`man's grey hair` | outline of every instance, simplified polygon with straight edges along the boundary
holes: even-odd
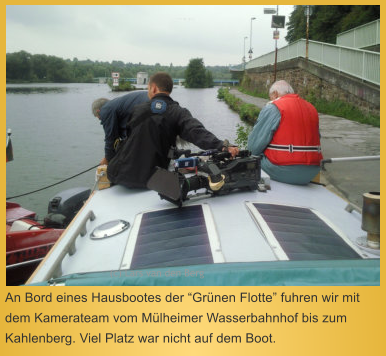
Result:
[[[294,91],[290,84],[288,83],[284,80],[278,80],[280,81],[276,81],[271,87],[269,91],[269,94],[272,94],[273,92],[277,92],[279,97],[288,94],[294,94]]]
[[[105,98],[100,98],[96,100],[92,103],[92,114],[96,117],[98,117],[98,110],[100,110],[104,104],[108,102],[109,100]]]

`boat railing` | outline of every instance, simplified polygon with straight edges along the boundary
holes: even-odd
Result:
[[[75,244],[76,240],[79,235],[82,237],[87,234],[87,227],[86,227],[88,220],[92,221],[96,218],[94,213],[91,209],[84,217],[78,227],[74,231],[67,241],[57,257],[47,270],[43,275],[38,278],[41,280],[48,280],[52,278],[56,278],[62,276],[62,262],[67,254],[72,255],[76,252],[76,248]]]
[[[324,170],[326,168],[324,167],[326,163],[344,162],[355,161],[365,161],[376,160],[380,160],[380,155],[376,155],[374,156],[367,156],[349,157],[345,157],[333,158],[323,159],[320,164],[322,169]]]
[[[326,170],[325,168],[325,164],[328,163],[344,162],[361,161],[367,161],[380,160],[380,155],[376,155],[372,156],[367,156],[347,157],[343,157],[333,158],[323,159],[320,163],[321,168],[322,170]],[[356,211],[360,214],[362,214],[362,208],[358,207],[358,206],[351,202],[349,202],[346,207],[345,210],[351,213],[351,212]]]

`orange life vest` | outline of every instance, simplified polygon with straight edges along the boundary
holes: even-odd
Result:
[[[270,143],[267,147],[264,153],[271,163],[278,165],[319,165],[323,157],[321,153],[319,130],[319,121],[318,114],[314,106],[301,98],[295,94],[287,94],[272,102],[279,109],[281,116],[281,121]]]

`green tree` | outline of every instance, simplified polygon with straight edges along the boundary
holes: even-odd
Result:
[[[32,79],[31,56],[31,54],[25,51],[22,51],[6,55],[6,69],[7,77],[17,80],[24,81],[28,81]]]
[[[214,86],[213,82],[213,78],[212,74],[208,69],[206,72],[206,87],[212,87]]]
[[[322,42],[335,43],[337,34],[345,31],[380,18],[380,5],[318,5],[313,7],[313,12],[310,17],[309,28],[309,39]],[[288,42],[293,42],[306,37],[306,17],[304,11],[305,5],[296,5],[289,19],[287,36],[285,37]]]
[[[189,88],[205,88],[213,86],[213,77],[211,72],[205,68],[204,63],[202,58],[196,58],[190,60],[189,64],[185,72],[185,86]]]
[[[189,88],[203,88],[207,86],[206,83],[206,70],[202,58],[194,58],[196,59],[191,59],[187,68],[185,72],[185,86]]]
[[[355,5],[357,6],[352,6],[351,12],[344,17],[341,22],[341,28],[343,32],[350,29],[372,21],[380,18],[380,7],[376,5],[367,5],[361,6]]]
[[[43,54],[40,54],[32,56],[31,62],[32,66],[32,70],[35,78],[39,81],[44,81],[47,77],[47,65],[49,60],[48,56],[47,56]]]
[[[49,81],[61,83],[62,82],[70,82],[71,74],[69,68],[69,67],[65,61],[59,57],[49,56],[49,60],[47,68],[47,77]]]

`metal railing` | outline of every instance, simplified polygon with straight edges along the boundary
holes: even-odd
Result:
[[[361,79],[376,84],[380,85],[380,53],[368,51],[352,48],[339,46],[331,44],[313,41],[309,41],[309,60]],[[279,62],[301,57],[305,58],[306,48],[306,39],[301,39],[286,46],[278,49],[277,61]],[[250,69],[274,64],[275,58],[275,52],[271,52],[267,54],[254,59],[246,64],[246,69]]]
[[[357,48],[364,48],[381,44],[380,43],[380,21],[379,19],[363,25],[341,33],[337,35],[336,44],[340,46],[350,47]]]
[[[62,262],[64,258],[68,255],[72,255],[76,252],[76,248],[75,244],[76,240],[79,236],[84,237],[87,233],[87,229],[86,225],[88,220],[92,221],[96,218],[94,212],[91,210],[87,212],[87,213],[74,231],[70,237],[66,236],[66,240],[59,240],[59,244],[63,245],[55,251],[59,251],[55,257],[53,254],[46,257],[47,261],[45,268],[38,269],[36,275],[31,277],[26,283],[33,283],[38,282],[47,281],[52,278],[57,278],[62,276]]]

